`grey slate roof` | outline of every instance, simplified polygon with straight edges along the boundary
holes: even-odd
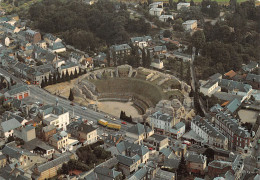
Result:
[[[52,47],[51,45],[50,48],[50,49],[55,50],[56,50],[60,49],[65,48],[65,47],[62,42],[56,42],[58,43],[53,43]]]
[[[185,127],[185,123],[183,123],[182,121],[178,123],[173,127],[178,130],[179,129],[183,127],[184,125]]]
[[[14,118],[15,119],[21,123],[23,123],[21,122],[25,119],[24,118],[18,115],[16,115],[9,111],[7,111],[2,115],[3,121],[6,121]]]
[[[213,124],[211,124],[207,119],[200,117],[202,116],[196,115],[198,116],[195,116],[193,120],[191,121],[199,127],[210,136],[218,138],[221,138],[223,140],[227,139],[226,138],[218,129],[213,126]]]
[[[209,77],[210,81],[211,80],[221,79],[222,77],[223,76],[219,73],[217,73]]]
[[[95,128],[91,125],[83,124],[85,123],[80,123],[75,121],[75,122],[70,123],[67,127],[68,131],[72,130],[76,130],[80,132],[86,133],[87,134],[91,132],[96,130],[98,128]]]
[[[13,119],[8,120],[1,123],[1,125],[3,129],[4,132],[9,132],[7,131],[13,130],[17,128],[22,126],[20,122],[13,118]]]
[[[249,73],[246,77],[247,82],[248,81],[260,83],[260,75],[253,74]]]
[[[13,86],[11,86],[11,89],[7,91],[8,94],[13,95],[23,92],[29,91],[29,89],[27,85],[17,84]]]
[[[70,154],[66,154],[64,155],[63,155],[51,161],[49,161],[43,164],[38,166],[37,168],[39,172],[43,172],[59,165],[67,162],[70,160]]]
[[[118,155],[117,158],[118,162],[125,165],[130,166],[135,163],[139,160],[140,160],[140,156],[136,155],[138,156],[132,157],[131,157],[123,155]]]
[[[229,103],[228,104],[226,107],[228,111],[229,110],[232,114],[233,113],[240,107],[241,103],[238,99],[235,99]]]
[[[188,154],[186,158],[186,161],[198,163],[200,163],[204,164],[206,162],[207,158],[208,157],[201,155],[203,154],[197,155],[199,154]]]
[[[132,126],[126,130],[127,132],[132,133],[137,135],[141,135],[145,133],[146,132],[150,132],[151,130],[152,129],[148,126],[144,126],[143,124],[137,123],[137,124]]]
[[[154,49],[155,52],[166,50],[167,50],[166,46],[164,45],[162,46],[155,46]]]
[[[23,149],[16,147],[15,141],[13,141],[9,143],[5,145],[5,146],[2,151],[3,153],[3,154],[7,155],[12,158],[18,159],[19,158],[24,154],[28,156],[36,156],[36,155],[25,149]]]
[[[45,115],[51,114],[60,115],[65,113],[67,112],[69,112],[62,107],[63,106],[49,105],[44,105],[46,106],[42,106],[40,109],[44,114]]]
[[[171,115],[165,113],[163,114],[160,112],[158,111],[154,113],[154,115],[153,113],[151,117],[155,118],[156,119],[165,121],[170,122],[173,120],[173,116],[169,116]]]
[[[135,172],[132,176],[127,179],[130,180],[140,180],[145,179],[143,178],[147,175],[148,171],[148,168],[146,167],[144,167]]]
[[[48,132],[56,128],[54,125],[49,125],[42,128],[43,133],[44,132]]]
[[[131,143],[127,141],[122,141],[116,145],[117,149],[118,149],[119,153],[121,153],[127,150],[133,152],[131,153],[137,154],[142,157],[144,155],[149,152],[148,148],[145,147],[145,146],[132,143]]]
[[[222,111],[223,108],[220,107],[220,105],[215,105],[209,110],[213,113],[215,113],[215,116],[219,118],[225,126],[231,130],[232,130],[233,133],[240,137],[246,138],[251,136],[250,135],[245,129],[244,129],[240,127],[237,120],[233,118],[225,112]]]
[[[140,42],[144,41],[147,42],[152,40],[151,36],[145,36],[141,37],[133,37],[130,39],[132,43],[136,42]]]
[[[111,50],[112,49],[115,51],[119,51],[128,50],[132,48],[127,44],[121,44],[119,45],[115,45],[111,46]]]
[[[166,158],[168,159],[165,159],[163,166],[169,168],[174,169],[178,169],[180,161],[179,159],[171,158],[173,159]]]
[[[156,134],[151,135],[149,138],[151,138],[155,140],[155,141],[159,141],[159,142],[164,140],[169,138],[167,137],[162,135]]]
[[[97,167],[94,169],[94,172],[98,175],[96,176],[102,175],[101,177],[105,176],[110,178],[114,178],[118,177],[121,173],[122,172],[119,172],[113,169],[109,169],[108,167],[99,167],[101,166]]]
[[[237,90],[243,92],[247,92],[251,90],[252,88],[252,86],[248,84],[243,84],[245,83],[226,79],[220,79],[219,82],[219,86],[223,87],[222,88],[224,87],[230,91]]]

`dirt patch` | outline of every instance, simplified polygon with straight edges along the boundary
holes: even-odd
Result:
[[[129,116],[131,115],[134,118],[138,118],[143,116],[139,114],[137,109],[134,107],[133,106],[133,102],[129,102],[123,103],[125,102],[118,102],[108,101],[106,102],[98,102],[98,106],[99,110],[100,110],[107,113],[112,115],[118,118],[119,118],[121,110],[126,112],[126,115]]]
[[[255,123],[257,119],[258,112],[250,110],[246,110],[242,109],[238,111],[238,114],[241,120],[241,122],[245,122],[243,123],[247,122],[251,123]]]

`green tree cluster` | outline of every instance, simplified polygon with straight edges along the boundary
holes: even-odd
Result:
[[[85,51],[94,51],[100,47],[105,45],[109,45],[123,43],[129,40],[129,33],[134,33],[142,35],[147,33],[151,30],[150,24],[145,22],[143,18],[136,20],[130,19],[130,14],[126,9],[126,5],[122,3],[118,3],[110,1],[101,0],[90,6],[81,1],[71,1],[49,0],[34,3],[29,9],[28,17],[32,20],[34,26],[44,32],[58,34],[65,40],[65,42]]]

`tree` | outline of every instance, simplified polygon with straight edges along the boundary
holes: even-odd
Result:
[[[58,80],[56,79],[58,78],[56,73],[54,73],[53,76],[53,84],[57,84]]]
[[[75,100],[74,99],[74,95],[72,89],[70,89],[70,93],[68,99],[71,101]]]
[[[62,166],[61,171],[62,169],[62,174],[68,174],[69,172],[69,168],[67,164],[68,163],[64,163]]]
[[[147,62],[145,50],[143,47],[142,52],[142,63],[143,67],[146,67]]]
[[[46,86],[48,86],[48,82],[49,83],[47,78],[46,75],[44,79],[45,85]]]
[[[195,47],[197,52],[196,55],[200,49],[202,49],[205,43],[205,36],[203,31],[199,30],[200,31],[197,31],[192,35],[191,40],[192,46],[193,46]]]
[[[15,85],[16,83],[12,78],[11,76],[10,80],[11,86]]]
[[[44,79],[43,79],[41,83],[41,88],[42,88],[46,87],[46,83]]]
[[[180,179],[183,177],[186,177],[188,174],[186,163],[183,153],[181,159],[181,160],[179,164],[179,166],[177,170],[177,174],[179,180]]]
[[[111,56],[109,48],[108,49],[106,54],[107,62],[108,67],[110,67],[111,60]]]
[[[53,83],[52,75],[50,73],[49,76],[49,80],[48,85],[52,85]]]
[[[190,61],[188,64],[188,67],[186,75],[186,80],[187,84],[190,84],[191,82],[191,76],[190,65]]]
[[[181,64],[180,65],[180,79],[182,82],[183,78],[183,61],[184,60],[180,59],[179,60]]]
[[[166,30],[163,32],[163,36],[166,38],[170,38],[172,34],[170,30]]]
[[[209,148],[208,148],[204,151],[203,156],[204,154],[207,158],[207,164],[212,161],[214,160],[214,155],[215,153],[213,149]]]
[[[64,70],[62,73],[61,82],[65,82],[66,78],[65,77]]]
[[[146,67],[150,67],[151,63],[150,51],[147,49],[146,63]]]
[[[75,68],[74,74],[74,78],[77,78],[79,76],[78,73],[77,69]]]
[[[190,1],[190,6],[195,6],[195,4],[193,0]]]
[[[65,80],[68,81],[70,80],[70,76],[68,70],[68,68],[66,71]]]

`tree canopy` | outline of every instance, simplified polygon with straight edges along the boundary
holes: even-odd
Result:
[[[34,3],[29,9],[28,17],[32,20],[35,27],[46,33],[51,33],[60,35],[64,39],[66,43],[70,44],[82,50],[89,50],[93,51],[103,45],[109,45],[119,43],[123,43],[129,40],[129,33],[142,35],[147,34],[150,30],[150,24],[146,23],[144,19],[142,18],[135,20],[130,19],[130,15],[126,8],[125,4],[102,0],[90,6],[80,1],[45,0],[40,2]]]

